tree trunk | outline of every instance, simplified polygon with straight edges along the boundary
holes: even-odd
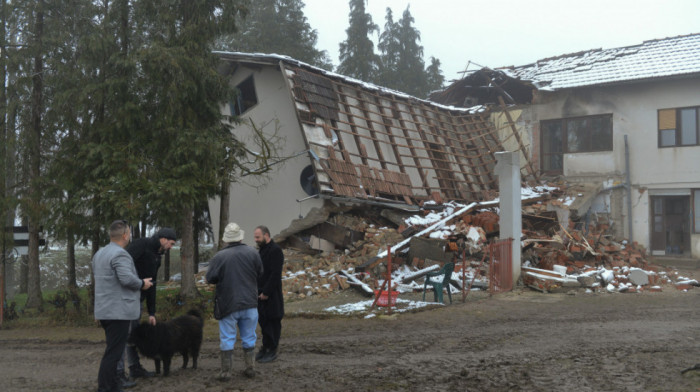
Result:
[[[170,268],[170,250],[169,250],[165,253],[164,258],[164,274],[163,278],[166,282],[170,280],[170,273],[171,275]]]
[[[20,256],[20,275],[19,294],[27,294],[28,290],[27,286],[28,278],[28,266],[27,255]]]
[[[28,160],[30,165],[28,181],[29,185],[28,198],[28,229],[29,233],[28,250],[28,270],[27,301],[25,307],[30,308],[40,308],[43,302],[41,291],[40,280],[39,249],[39,233],[40,221],[41,189],[40,180],[42,118],[43,108],[43,68],[42,47],[44,15],[41,2],[39,2],[35,20],[34,35],[36,50],[32,80],[31,111],[31,126],[29,131],[28,146],[29,155]]]
[[[217,243],[218,243],[218,249],[222,249],[225,245],[221,238],[222,238],[225,228],[228,223],[229,218],[230,202],[229,200],[230,196],[230,183],[227,177],[226,179],[222,180],[221,189],[220,212],[219,217],[219,227]]]
[[[73,233],[69,229],[67,237],[67,247],[68,279],[68,287],[73,289],[77,288],[76,264],[75,255],[75,239]]]
[[[195,207],[195,211],[193,223],[193,273],[196,275],[198,272],[198,265],[200,261],[199,256],[199,236],[201,228],[200,227],[200,221],[202,214],[201,209]]]
[[[190,207],[185,207],[183,213],[181,255],[181,294],[182,298],[191,299],[196,297],[198,293],[195,285],[194,274],[192,274],[193,266],[193,211]]]
[[[9,211],[9,203],[7,183],[7,177],[8,129],[6,120],[7,116],[6,81],[7,76],[6,49],[6,0],[2,0],[0,11],[0,19],[2,19],[2,26],[0,26],[0,61],[0,74],[2,79],[0,86],[0,150],[0,215],[0,247],[3,253],[0,256],[2,263],[0,266],[0,277],[2,280],[0,283],[0,299],[3,303],[0,308],[4,309],[3,305],[5,300],[7,276],[6,257],[8,251],[13,244],[8,241],[13,238],[12,233],[5,230],[5,226],[13,226],[12,223],[6,225],[6,211]]]
[[[195,231],[193,238],[193,273],[196,274],[198,273],[199,255],[199,238],[198,231]]]
[[[92,264],[92,259],[99,249],[100,247],[100,230],[97,226],[93,231],[91,241],[91,251],[90,274],[90,284],[88,288],[88,313],[92,313],[94,309],[95,280],[94,275],[94,270]],[[95,207],[96,216],[100,216],[100,212],[99,208]],[[95,202],[93,203],[95,206],[99,203]]]

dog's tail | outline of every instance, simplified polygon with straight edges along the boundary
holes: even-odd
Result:
[[[201,313],[198,309],[191,309],[186,313],[199,319],[201,324],[203,325],[203,319]]]

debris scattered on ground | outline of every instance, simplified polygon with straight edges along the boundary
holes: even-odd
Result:
[[[283,276],[283,292],[288,301],[314,296],[326,296],[334,292],[356,288],[370,298],[386,279],[388,247],[392,254],[392,289],[401,293],[423,291],[424,275],[449,261],[456,262],[450,285],[452,292],[459,293],[464,286],[476,290],[488,289],[489,263],[486,245],[497,238],[499,233],[498,199],[491,201],[465,205],[454,202],[437,203],[429,200],[423,203],[421,211],[412,213],[378,208],[342,209],[327,213],[328,218],[321,223],[289,235],[282,243],[286,261]],[[699,286],[696,280],[681,276],[678,272],[648,263],[645,247],[613,237],[612,226],[604,217],[580,219],[581,209],[577,210],[577,194],[568,194],[560,188],[546,186],[522,189],[522,258],[521,279],[524,286],[543,292],[578,289],[590,292],[613,293],[657,292],[668,286],[685,291]],[[213,287],[206,284],[203,271],[196,276],[197,286],[208,290]]]

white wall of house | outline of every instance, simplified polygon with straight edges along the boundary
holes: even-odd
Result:
[[[633,239],[649,248],[650,244],[650,215],[649,192],[676,194],[687,193],[694,188],[700,188],[700,146],[658,148],[658,109],[700,106],[700,78],[694,78],[602,87],[581,88],[554,92],[540,92],[537,98],[538,103],[532,106],[529,116],[533,139],[539,144],[539,121],[591,115],[613,114],[613,151],[568,154],[564,154],[564,175],[571,182],[597,182],[611,184],[622,184],[625,179],[625,154],[624,135],[628,137],[631,170]],[[624,229],[625,237],[629,234],[626,203],[624,208],[612,206],[613,217]],[[700,234],[692,233],[691,238],[692,257],[700,257]],[[610,203],[615,203],[616,198],[612,198]],[[621,198],[625,204],[627,198]]]
[[[264,127],[263,132],[269,136],[277,132],[277,144],[281,158],[302,154],[275,166],[272,172],[260,177],[254,176],[243,178],[238,182],[231,185],[229,220],[238,223],[245,232],[244,243],[253,244],[252,236],[254,228],[259,225],[267,225],[273,237],[287,227],[292,220],[306,215],[311,208],[323,206],[321,199],[311,199],[300,202],[296,200],[308,197],[300,185],[300,175],[303,169],[311,163],[308,153],[303,153],[306,147],[286,81],[277,67],[265,66],[254,69],[240,66],[231,78],[232,85],[237,85],[253,74],[258,104],[244,113],[242,118],[248,121],[252,120],[258,127]],[[234,134],[254,152],[260,149],[251,143],[251,125],[241,124],[234,129]],[[219,223],[220,199],[211,199],[209,203],[216,238],[220,238],[218,231]],[[221,108],[226,114],[230,114],[230,109],[228,104]]]

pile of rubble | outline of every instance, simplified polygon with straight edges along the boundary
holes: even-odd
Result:
[[[375,210],[345,211],[331,215],[320,224],[297,233],[282,243],[286,260],[283,278],[283,290],[287,299],[300,299],[315,295],[325,296],[330,293],[355,287],[370,295],[383,283],[387,269],[387,247],[392,249],[392,278],[394,288],[400,292],[422,290],[422,276],[449,261],[456,261],[456,267],[451,280],[454,292],[466,287],[484,289],[488,287],[488,243],[498,237],[498,201],[469,204],[427,202],[419,213],[407,214]],[[522,284],[533,289],[546,292],[562,289],[584,288],[588,291],[618,292],[661,291],[663,285],[672,285],[678,289],[687,290],[698,285],[697,281],[679,276],[676,272],[648,263],[645,249],[640,244],[614,240],[609,222],[575,222],[566,209],[571,200],[558,188],[545,187],[536,190],[528,189],[523,191]],[[315,242],[326,250],[311,249],[308,244]],[[199,285],[206,285],[203,278],[198,279]]]

